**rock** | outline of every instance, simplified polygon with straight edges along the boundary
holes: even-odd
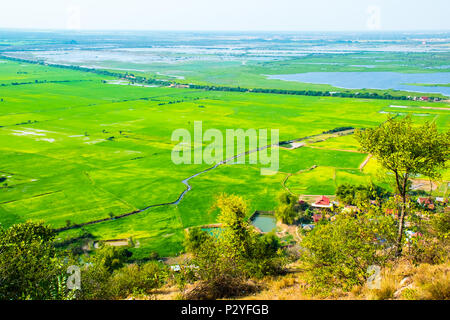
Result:
[[[396,299],[400,297],[402,292],[406,289],[410,289],[413,288],[413,284],[409,284],[409,285],[403,287],[397,290],[394,294],[394,298],[396,298]]]
[[[399,285],[401,286],[399,287],[403,287],[408,283],[409,283],[411,279],[409,278],[411,277],[406,277],[402,279]]]

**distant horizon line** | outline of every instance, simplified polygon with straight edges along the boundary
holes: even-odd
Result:
[[[78,29],[73,29],[41,28],[28,28],[6,27],[0,27],[0,31],[16,31],[39,32],[65,32],[69,33],[98,32],[188,32],[207,33],[211,32],[224,33],[335,33],[333,34],[342,33],[366,33],[370,34],[381,33],[450,33],[450,29],[433,29],[399,30],[387,30],[389,29],[381,30],[226,30],[222,29],[218,30],[198,30],[194,29],[190,30],[170,29],[166,30],[162,29]]]

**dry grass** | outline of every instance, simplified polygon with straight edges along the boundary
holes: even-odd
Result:
[[[362,290],[364,296],[371,300],[390,300],[395,298],[394,295],[399,288],[400,280],[398,275],[395,275],[388,272],[384,272],[380,285],[380,289],[374,289]]]
[[[438,300],[450,300],[450,266],[448,262],[436,265],[424,264],[416,266],[405,259],[382,270],[382,277],[380,289],[369,289],[367,285],[357,286],[348,292],[336,289],[326,294],[315,293],[311,291],[303,272],[297,269],[283,276],[266,277],[254,283],[249,287],[240,287],[241,292],[235,292],[239,299],[250,300],[316,300],[321,299],[344,300]],[[165,300],[186,299],[186,295],[181,295],[179,289],[175,286],[166,286],[154,292],[152,299]],[[208,298],[198,292],[210,292],[212,288],[204,288],[205,284],[198,283],[191,286],[187,291],[192,296],[189,298]]]
[[[448,262],[436,265],[424,264],[417,266],[413,265],[407,261],[402,261],[394,266],[385,270],[381,282],[381,288],[372,290],[365,287],[361,290],[361,294],[365,299],[388,300],[392,299],[407,300],[446,300],[450,299],[450,267]]]
[[[351,291],[347,292],[337,289],[324,295],[311,292],[302,272],[289,274],[285,276],[266,278],[262,280],[266,288],[262,291],[242,299],[281,300],[310,300],[314,299],[353,300],[406,300],[410,299],[419,300],[446,300],[450,299],[450,267],[448,262],[443,264],[435,265],[424,264],[416,266],[405,260],[387,268],[382,271],[382,278],[379,289],[369,289],[366,285],[354,287]]]
[[[437,265],[422,264],[418,267],[416,272],[413,277],[415,288],[413,292],[409,292],[411,298],[422,300],[450,300],[450,267],[448,263],[445,264]]]

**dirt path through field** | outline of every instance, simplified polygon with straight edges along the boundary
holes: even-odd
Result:
[[[360,171],[362,172],[364,168],[367,164],[368,162],[372,157],[372,156],[370,153],[361,164],[359,168]]]

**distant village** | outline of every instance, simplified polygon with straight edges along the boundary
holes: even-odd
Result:
[[[308,204],[301,195],[298,201],[298,205],[307,205],[313,210],[312,217],[314,224],[302,224],[303,229],[310,230],[319,222],[323,219],[326,219],[332,221],[336,218],[336,213],[358,213],[362,211],[357,205],[343,205],[337,200],[331,200],[329,196],[321,195],[312,204]],[[426,218],[426,213],[442,212],[450,212],[449,200],[448,197],[430,197],[419,197],[412,203],[415,203],[415,213],[423,218]],[[390,215],[395,219],[399,219],[400,210],[386,205],[379,200],[370,200],[370,205],[376,208],[382,209],[386,215]]]

